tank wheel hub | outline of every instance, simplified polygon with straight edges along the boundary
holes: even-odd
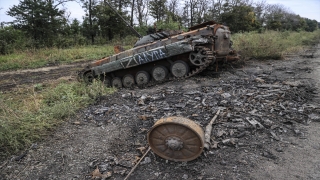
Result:
[[[183,148],[183,141],[181,141],[181,139],[177,137],[170,137],[166,139],[166,144],[169,148],[173,150],[178,151],[182,148]]]
[[[151,72],[153,79],[154,77],[155,81],[162,81],[166,79],[168,73],[168,69],[167,71],[166,67],[162,66],[157,66],[152,70],[152,74]]]
[[[179,60],[175,62],[174,62],[171,67],[171,72],[174,77],[180,78],[188,74],[189,70],[189,68],[188,64],[183,61]]]
[[[204,133],[202,129],[198,124],[191,120],[183,117],[179,117],[173,116],[174,117],[169,117],[158,120],[150,130],[147,137],[149,144],[154,153],[165,159],[176,161],[189,161],[194,159],[198,157],[202,153],[204,145]]]
[[[122,83],[120,78],[118,77],[116,77],[112,79],[111,84],[112,87],[121,88],[122,88]]]
[[[144,71],[141,71],[137,72],[135,79],[136,77],[136,83],[139,85],[144,85],[148,83],[150,79],[150,74],[149,76],[148,72]]]
[[[94,79],[94,77],[92,73],[93,72],[89,72],[85,74],[84,77],[84,81],[88,84],[92,83]]]
[[[130,74],[128,74],[124,76],[122,80],[123,86],[127,88],[129,88],[133,86],[135,82],[134,81],[134,77]]]
[[[161,73],[159,72],[158,71],[155,75],[157,76],[155,77],[161,78],[163,75],[162,71]]]

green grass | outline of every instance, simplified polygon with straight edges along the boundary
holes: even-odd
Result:
[[[1,159],[8,155],[15,153],[24,148],[29,146],[32,143],[40,140],[46,136],[52,129],[68,118],[74,115],[78,110],[87,106],[95,101],[99,97],[114,92],[115,89],[106,88],[103,83],[97,81],[90,85],[86,85],[79,82],[58,81],[48,84],[37,84],[32,87],[19,89],[19,90],[8,93],[4,93],[0,94],[0,159]]]
[[[234,43],[233,48],[239,52],[243,59],[249,58],[262,59],[283,59],[286,54],[297,53],[307,46],[313,45],[314,44],[319,43],[320,37],[320,30],[312,32],[293,32],[285,31],[287,32],[271,31],[267,31],[263,33],[252,32],[246,33],[240,33],[232,35],[232,39]]]
[[[114,54],[113,45],[105,45],[103,46],[82,46],[65,49],[52,48],[44,49],[33,49],[12,53],[14,54],[2,55],[0,57],[0,71],[15,70],[20,69],[37,68],[46,66],[53,63],[56,64],[66,64],[78,61],[94,60]],[[125,49],[128,49],[132,46],[125,46]]]

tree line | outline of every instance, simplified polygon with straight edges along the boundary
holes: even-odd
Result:
[[[75,0],[21,0],[18,5],[9,8],[6,12],[6,14],[16,19],[12,22],[2,22],[0,28],[0,54],[5,54],[13,52],[13,50],[22,50],[29,48],[55,47],[62,48],[78,45],[95,44],[102,44],[115,39],[121,39],[135,34],[122,22],[120,17],[107,4],[111,4],[122,17],[141,34],[145,35],[148,28],[169,29],[187,28],[206,21],[213,20],[219,23],[229,26],[233,33],[252,31],[262,31],[266,29],[282,31],[315,31],[319,25],[317,21],[302,17],[292,12],[284,6],[280,4],[268,4],[264,1],[256,2],[249,0],[142,0],[82,0],[78,1],[86,14],[81,21],[77,19],[69,19],[70,13],[63,5],[69,1]]]

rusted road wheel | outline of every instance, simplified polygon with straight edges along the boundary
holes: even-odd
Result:
[[[112,87],[121,88],[122,88],[122,82],[120,78],[118,77],[114,77],[111,82],[112,86]]]
[[[207,51],[201,48],[197,48],[195,51],[190,53],[189,55],[189,59],[191,63],[197,66],[199,66],[203,65],[207,62],[208,54],[207,56]]]
[[[168,71],[166,67],[162,66],[157,66],[153,68],[152,73],[152,77],[153,77],[155,81],[161,81],[165,80],[166,76],[167,78],[168,72]]]
[[[148,83],[150,79],[150,75],[145,71],[141,71],[137,72],[135,79],[137,84],[139,85],[143,85]]]
[[[189,70],[189,68],[188,64],[183,61],[179,61],[181,60],[174,62],[171,67],[171,72],[173,75],[174,76],[179,78],[184,76],[188,74]]]
[[[124,87],[128,88],[132,87],[135,83],[134,78],[131,74],[128,74],[124,76],[122,80],[123,84]]]
[[[204,145],[204,133],[201,127],[193,121],[189,119],[182,117],[169,117],[158,120],[148,133],[148,142],[150,146],[154,153],[165,159],[176,161],[190,161],[196,158],[202,153]]]

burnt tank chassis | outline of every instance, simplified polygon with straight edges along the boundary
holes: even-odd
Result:
[[[230,31],[228,27],[212,21],[204,23],[191,27],[188,32],[176,31],[164,31],[153,33],[143,37],[135,44],[133,48],[99,60],[88,65],[79,73],[79,77],[88,83],[92,82],[95,79],[101,79],[106,85],[119,88],[124,87],[131,87],[135,85],[142,86],[162,82],[168,80],[174,80],[189,77],[199,73],[204,70],[209,66],[222,61],[231,61],[239,59],[237,53],[231,49]],[[157,121],[149,131],[147,137],[150,148],[159,156],[166,159],[176,161],[190,161],[196,158],[202,153],[204,146],[204,133],[201,127],[191,120],[181,117],[167,117]],[[115,46],[115,50],[120,50],[121,48]]]
[[[214,21],[210,21],[190,28],[188,32],[183,33],[180,31],[164,31],[151,34],[143,37],[135,44],[133,48],[100,60],[90,64],[79,73],[80,78],[90,83],[94,79],[101,79],[107,85],[119,88],[124,87],[131,87],[134,85],[146,85],[152,82],[162,82],[173,78],[186,78],[194,75],[202,71],[211,64],[211,65],[218,61],[238,60],[238,56],[231,48],[230,31],[228,27],[223,25],[218,24]]]

